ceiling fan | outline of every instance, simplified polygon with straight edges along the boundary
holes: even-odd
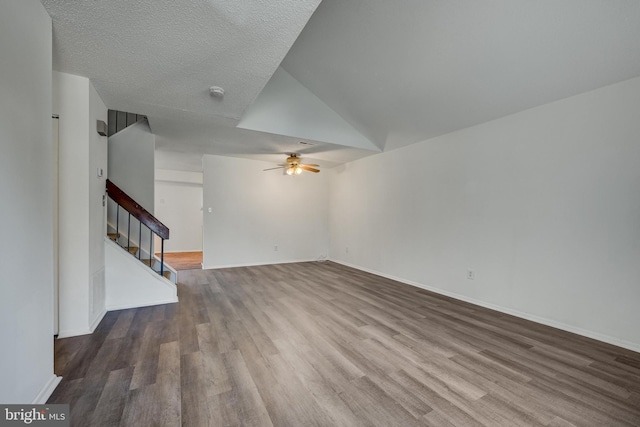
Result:
[[[286,160],[286,163],[277,165],[279,167],[264,169],[263,171],[278,169],[285,169],[285,172],[289,175],[298,175],[302,173],[302,171],[306,171],[315,173],[319,173],[321,171],[316,168],[320,166],[316,164],[301,164],[301,157],[296,153],[290,153]]]

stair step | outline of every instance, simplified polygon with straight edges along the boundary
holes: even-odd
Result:
[[[153,267],[155,263],[155,259],[142,259],[140,260],[148,266],[152,268]]]
[[[122,236],[118,233],[106,233],[109,238],[117,243],[117,239],[121,237]],[[129,246],[128,250],[131,254],[136,255],[139,248],[135,246]],[[126,250],[127,248],[126,245],[120,245]]]
[[[165,271],[164,270],[163,275],[166,279],[170,280],[171,272],[169,271]]]

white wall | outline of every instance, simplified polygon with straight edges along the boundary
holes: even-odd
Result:
[[[108,310],[114,310],[137,307],[178,302],[176,286],[150,269],[116,245],[116,243],[105,237],[103,243],[105,248],[106,266],[106,305]]]
[[[205,269],[226,266],[251,265],[315,260],[328,253],[328,178],[325,172],[318,174],[305,173],[294,177],[283,175],[279,170],[262,172],[273,164],[252,160],[205,155],[203,160],[204,178],[203,192],[204,204],[204,215],[203,262]],[[274,251],[274,245],[278,245],[278,251]]]
[[[97,119],[107,122],[108,116],[108,110],[90,82],[89,89],[89,231],[89,270],[91,281],[89,298],[90,322],[95,322],[105,309],[105,256],[103,240],[106,234],[106,207],[103,203],[103,196],[105,196],[108,158],[108,137],[98,135],[96,128]],[[98,169],[102,169],[102,177],[98,177]]]
[[[640,133],[640,77],[546,105],[408,147],[359,160],[336,170],[331,183],[330,222],[332,259],[462,298],[640,351],[640,281],[640,145],[637,140]],[[467,269],[475,270],[475,280],[466,279]]]
[[[180,152],[161,150],[157,150],[155,153],[155,166],[156,170],[160,169],[196,172],[202,172],[202,158],[203,154],[195,153]]]
[[[0,2],[0,112],[0,187],[2,235],[0,242],[0,259],[2,275],[0,282],[0,340],[3,344],[0,353],[0,403],[27,403],[45,401],[56,382],[53,372],[53,204],[51,188],[52,175],[51,88],[51,20],[38,0],[16,0]]]
[[[53,113],[60,115],[59,124],[59,330],[61,336],[79,335],[88,332],[89,294],[89,253],[88,249],[89,215],[88,189],[89,169],[88,125],[89,121],[88,101],[89,97],[89,82],[86,78],[65,73],[53,72]]]
[[[96,119],[107,121],[107,110],[87,78],[59,72],[53,72],[53,112],[59,115],[59,294],[59,336],[63,337],[90,333],[104,313],[104,255],[103,242],[105,225],[102,196],[105,192],[105,183],[107,164],[107,140],[96,133]],[[103,177],[97,177],[97,167],[104,170]]]
[[[111,136],[108,141],[109,149],[108,155],[109,173],[109,179],[124,191],[150,213],[154,214],[154,169],[155,135],[151,131],[146,121],[141,121]]]
[[[154,156],[155,150],[155,136],[151,131],[146,121],[140,121],[109,137],[108,141],[109,149],[108,153],[109,179],[145,209],[153,215],[155,210]],[[140,234],[138,220],[132,217],[129,238],[132,246],[137,246],[141,248],[141,256],[147,258],[154,250],[150,250],[150,232],[144,225]],[[122,244],[126,245],[128,231],[128,215],[125,209],[120,209],[120,224],[118,230],[123,237]],[[108,205],[108,223],[115,231],[116,223],[116,204],[111,200]]]
[[[202,203],[203,197],[202,172],[191,172],[161,169],[156,169],[155,192],[155,216],[170,229],[170,239],[165,242],[165,252],[179,252],[202,251],[202,224],[203,216]]]

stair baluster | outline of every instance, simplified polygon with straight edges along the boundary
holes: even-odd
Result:
[[[164,240],[162,237],[161,242],[161,260],[160,275],[163,275],[164,271]]]
[[[131,218],[131,214],[129,211],[128,219],[127,238],[127,251],[131,252],[130,251],[130,235],[131,233],[130,228]]]
[[[117,244],[119,237],[119,213],[120,207],[119,203],[116,202],[117,207],[116,208],[116,236],[114,240]]]
[[[139,248],[137,252],[138,252],[138,259],[141,260],[142,244],[142,225],[143,225],[139,220],[139,235],[138,244]]]

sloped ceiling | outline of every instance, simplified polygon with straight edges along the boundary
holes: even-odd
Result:
[[[256,100],[249,108],[238,125],[239,128],[268,132],[274,134],[291,136],[322,141],[336,141],[344,145],[362,149],[378,151],[380,149],[360,133],[283,69],[279,68]]]
[[[640,75],[640,2],[633,0],[468,0],[464,1],[404,0],[395,3],[383,0],[256,0],[99,0],[93,1],[41,0],[53,19],[54,69],[89,77],[108,108],[148,115],[159,149],[245,157],[280,162],[284,152],[301,151],[307,160],[329,167],[383,150],[392,149]],[[226,94],[223,100],[212,98],[208,90],[211,85],[223,86]],[[315,145],[301,147],[298,143],[301,138]]]
[[[323,0],[283,62],[282,67],[341,116],[385,151],[480,123],[640,75],[640,2],[635,0],[477,0],[455,1],[429,0],[405,0],[398,2],[383,0]]]

